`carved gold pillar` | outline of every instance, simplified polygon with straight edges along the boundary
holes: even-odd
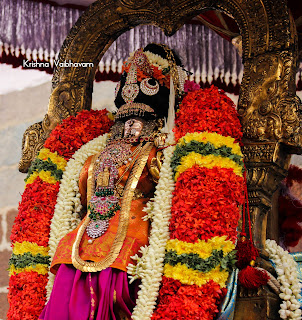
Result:
[[[260,250],[260,257],[257,261],[257,265],[266,269],[274,274],[274,270],[268,260],[268,255],[264,249],[265,245],[266,238],[274,239],[278,239],[278,230],[268,228],[268,218],[278,220],[278,215],[271,216],[274,212],[272,207],[274,194],[278,188],[281,181],[286,175],[290,157],[285,146],[278,142],[246,142],[243,148],[247,173],[248,193],[253,239],[255,244]],[[235,312],[235,320],[280,320],[278,312],[280,306],[280,301],[277,295],[269,290],[267,286],[254,290],[248,290],[240,286],[239,288]],[[248,228],[248,222],[245,227]]]
[[[280,183],[287,173],[291,153],[301,153],[301,103],[295,93],[296,55],[293,47],[288,50],[265,53],[245,62],[245,75],[243,79],[238,109],[243,127],[244,137],[244,143],[243,150],[247,174],[248,197],[251,217],[252,232],[254,244],[260,251],[260,258],[256,261],[257,265],[263,267],[271,272],[274,272],[268,260],[268,255],[264,249],[266,239],[278,239],[278,212],[273,209],[273,202],[274,194],[278,190]],[[235,316],[235,320],[276,320],[280,319],[278,312],[280,305],[280,301],[277,295],[271,292],[267,286],[254,290],[249,290],[239,287]],[[268,220],[275,223],[268,224]]]
[[[289,164],[290,156],[287,152],[285,146],[278,142],[251,142],[245,144],[242,151],[245,157],[245,164],[247,171],[248,194],[253,236],[254,243],[259,249],[263,249],[267,238],[277,239],[277,234],[276,230],[271,230],[267,228],[268,215],[271,213],[272,207],[272,198],[275,192],[278,188],[281,181],[286,175]]]

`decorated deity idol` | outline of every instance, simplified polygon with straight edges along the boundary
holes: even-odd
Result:
[[[9,320],[33,319],[48,320],[180,320],[233,320],[238,278],[245,281],[255,270],[249,266],[251,258],[243,250],[237,250],[240,272],[235,269],[238,222],[244,201],[244,167],[239,143],[242,136],[241,126],[233,103],[222,91],[214,87],[200,90],[197,84],[184,83],[186,74],[177,55],[165,45],[150,44],[144,48],[135,51],[124,64],[122,76],[116,88],[115,101],[118,110],[113,124],[106,111],[83,111],[76,116],[65,120],[51,133],[29,171],[26,187],[12,234],[13,252],[10,264]],[[46,284],[48,301],[44,308],[46,296]]]
[[[155,186],[158,180],[162,154],[160,150],[164,145],[166,134],[163,132],[169,130],[168,112],[173,119],[175,98],[183,89],[185,73],[181,67],[180,60],[172,50],[163,45],[151,44],[142,49],[135,51],[124,64],[122,76],[115,93],[115,103],[118,110],[115,116],[115,123],[112,127],[105,146],[100,152],[87,159],[80,173],[79,188],[83,207],[87,209],[87,213],[77,228],[63,237],[57,247],[50,269],[56,276],[50,298],[39,319],[48,320],[79,320],[96,319],[100,320],[121,319],[130,319],[137,298],[138,282],[134,281],[130,286],[127,275],[127,266],[136,262],[131,258],[138,254],[140,249],[148,245],[149,223],[144,217],[146,204],[154,195]]]

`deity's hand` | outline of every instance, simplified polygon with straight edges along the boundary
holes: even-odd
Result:
[[[156,157],[152,158],[149,170],[151,175],[154,182],[158,183],[160,170],[164,159],[164,156],[162,151],[158,151],[156,155]]]
[[[133,118],[131,119],[130,119],[125,122],[124,133],[124,137],[131,136],[137,138],[140,136],[144,123],[142,119],[138,118]]]

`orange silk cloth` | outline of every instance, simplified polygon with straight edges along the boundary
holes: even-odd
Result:
[[[153,192],[154,186],[151,175],[148,169],[150,165],[152,158],[156,156],[156,147],[151,150],[148,160],[137,185],[137,189],[141,191],[144,195],[148,195],[148,197],[139,198],[135,200],[132,200],[131,207],[129,214],[129,224],[126,236],[120,252],[116,260],[110,267],[116,268],[125,271],[128,264],[134,262],[130,257],[138,253],[139,248],[148,244],[149,226],[149,222],[141,219],[146,214],[143,210]],[[111,247],[115,238],[119,222],[119,215],[120,211],[117,211],[114,217],[110,218],[108,230],[101,236],[93,240],[91,244],[87,242],[90,238],[85,231],[80,243],[79,254],[82,259],[86,261],[91,261],[98,262],[105,258],[110,253]],[[77,228],[61,239],[58,246],[50,268],[51,272],[55,274],[60,264],[72,264],[71,254],[73,244],[76,238],[77,233],[82,221]],[[86,196],[88,172],[92,157],[89,157],[85,163],[80,175],[79,186],[82,204],[86,206]],[[119,183],[124,187],[131,171],[130,169]],[[125,170],[125,164],[119,168],[119,178]],[[133,152],[135,147],[131,147]]]

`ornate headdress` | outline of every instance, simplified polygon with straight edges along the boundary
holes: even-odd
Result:
[[[151,119],[168,117],[169,104],[174,110],[175,98],[175,94],[180,95],[183,91],[183,87],[185,79],[185,72],[182,68],[180,59],[171,49],[166,46],[152,43],[148,45],[143,49],[139,49],[134,52],[123,65],[123,73],[121,79],[116,88],[115,97],[115,102],[116,106],[119,110],[115,116],[116,120],[125,120],[132,116],[137,116],[146,119]]]

